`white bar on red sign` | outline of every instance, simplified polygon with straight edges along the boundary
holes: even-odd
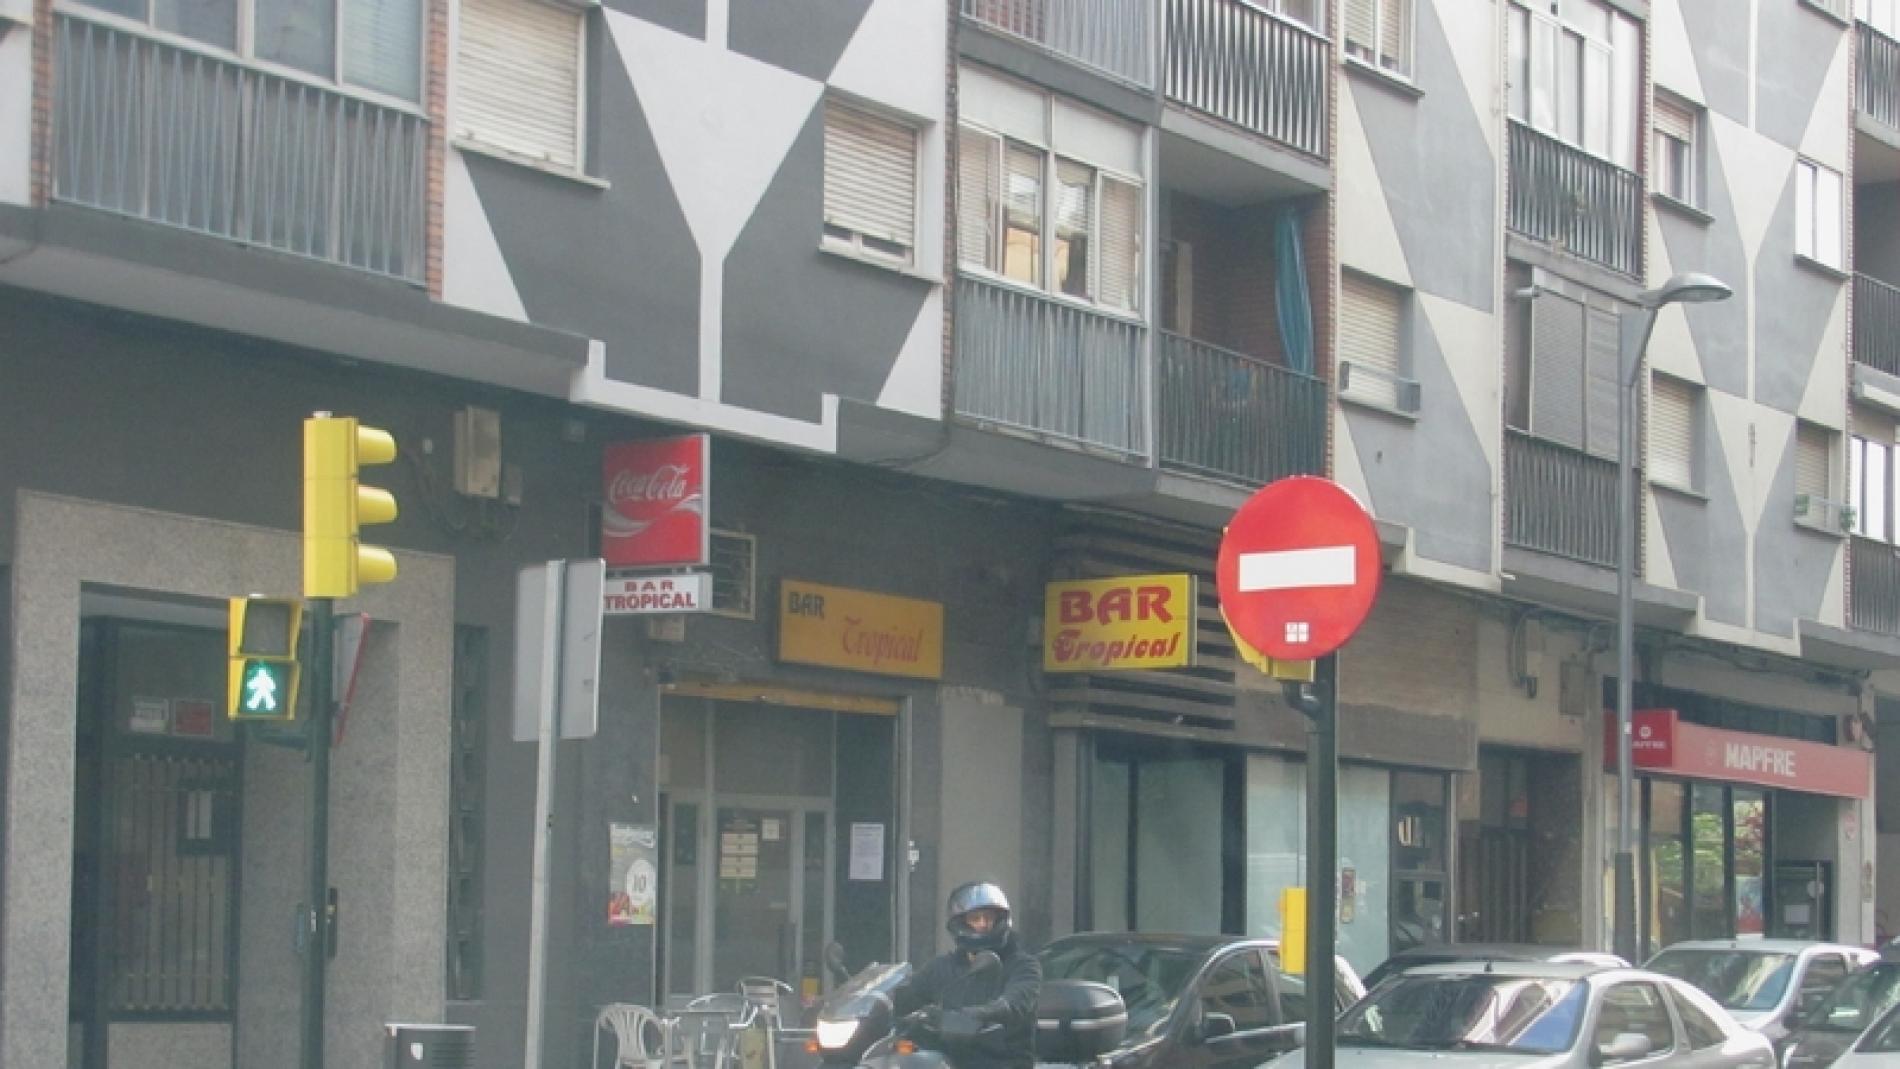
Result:
[[[604,615],[641,615],[707,611],[710,607],[712,583],[709,573],[687,573],[678,575],[613,577],[606,580],[602,610]]]
[[[1238,560],[1238,588],[1244,592],[1322,587],[1352,586],[1356,580],[1356,558],[1353,546],[1333,546],[1239,554]]]

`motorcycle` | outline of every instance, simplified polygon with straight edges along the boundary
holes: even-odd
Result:
[[[824,1066],[856,1066],[860,1069],[956,1069],[941,1047],[976,1038],[999,1026],[978,1024],[961,1013],[924,1010],[895,1019],[892,994],[911,974],[910,966],[873,964],[827,998],[820,1008],[810,1049]],[[1118,992],[1104,984],[1067,980],[1045,982],[1038,998],[1036,1040],[1038,1066],[1087,1065],[1121,1045],[1126,1033],[1126,1009]],[[972,970],[979,972],[1000,966],[995,955],[985,952],[976,958]]]

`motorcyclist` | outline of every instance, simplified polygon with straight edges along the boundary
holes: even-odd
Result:
[[[899,1016],[934,1007],[945,1056],[959,1069],[1030,1069],[1034,1064],[1035,1013],[1041,982],[1041,962],[1024,950],[1012,929],[1010,908],[1004,892],[994,883],[978,881],[961,885],[949,895],[947,928],[957,946],[927,963],[893,993],[893,1008]],[[978,967],[978,956],[988,950],[996,955],[999,967]]]

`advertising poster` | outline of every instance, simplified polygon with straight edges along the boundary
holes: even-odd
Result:
[[[657,833],[652,825],[612,823],[610,827],[610,893],[608,925],[614,927],[654,924],[658,878],[656,861],[657,851]]]
[[[849,879],[853,881],[878,881],[883,879],[885,826],[881,823],[854,823],[850,830],[849,867]]]
[[[710,437],[704,433],[628,442],[608,446],[603,453],[602,555],[609,568],[705,565],[709,556],[709,495]]]

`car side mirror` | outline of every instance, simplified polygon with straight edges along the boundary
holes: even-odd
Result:
[[[1236,1021],[1231,1015],[1222,1013],[1205,1013],[1202,1018],[1199,1033],[1201,1041],[1206,1042],[1232,1035],[1237,1031]]]
[[[1647,1036],[1641,1033],[1618,1033],[1607,1043],[1597,1046],[1598,1064],[1603,1064],[1638,1059],[1650,1054],[1653,1048]]]

